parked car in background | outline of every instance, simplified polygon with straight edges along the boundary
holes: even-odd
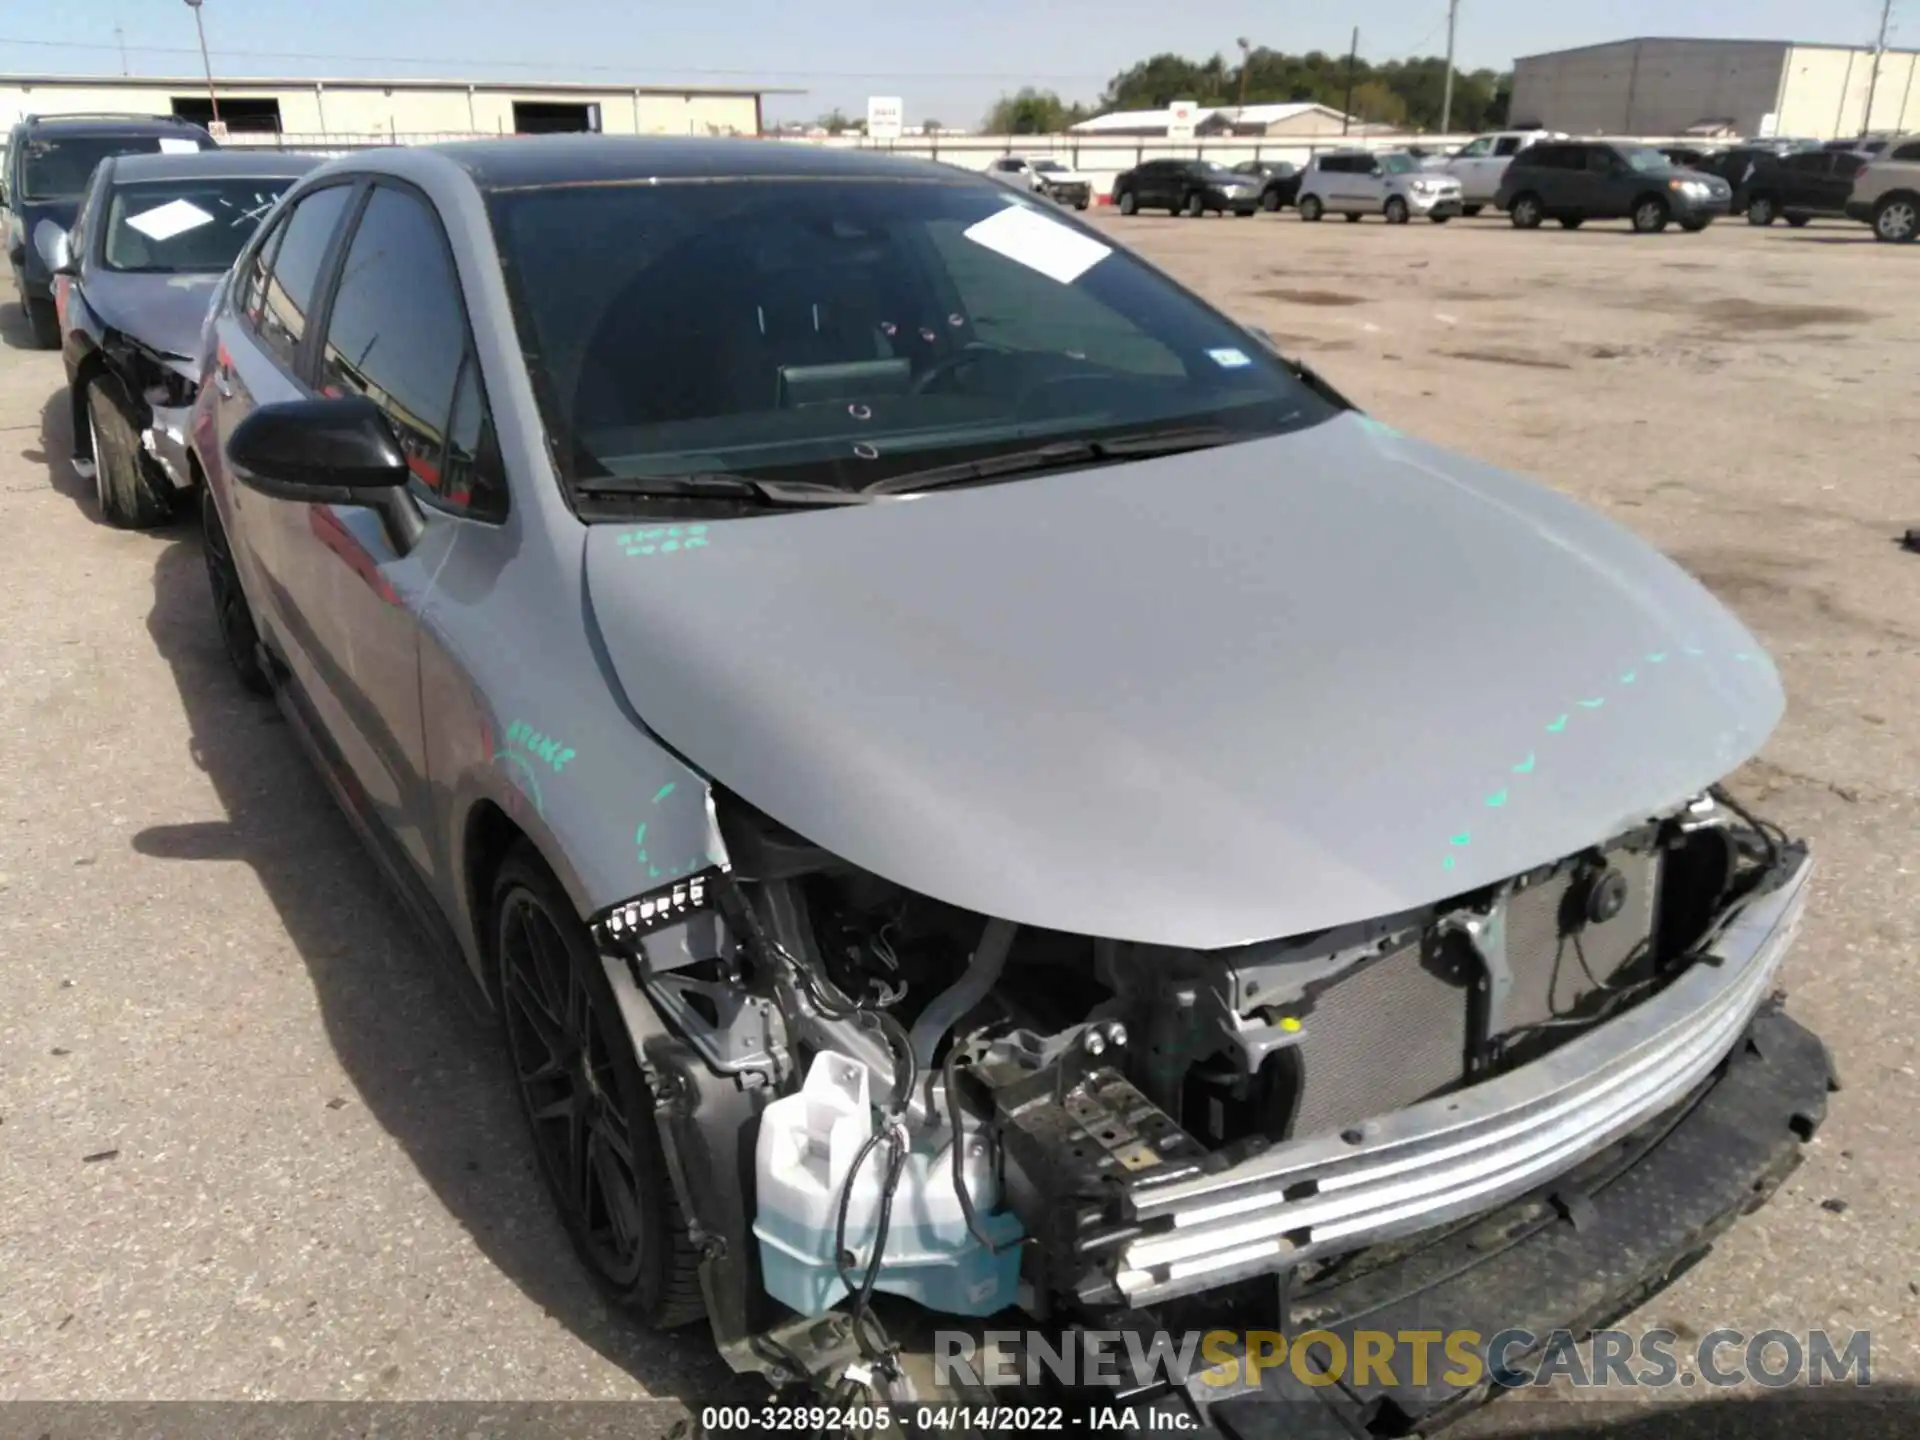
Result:
[[[1518,155],[1503,176],[1496,203],[1518,229],[1532,229],[1550,218],[1570,230],[1590,219],[1628,219],[1642,233],[1658,232],[1675,222],[1690,233],[1704,230],[1714,218],[1728,213],[1732,187],[1721,177],[1676,167],[1655,148],[1630,143],[1561,140],[1537,143]]]
[[[96,164],[110,155],[147,152],[192,152],[217,146],[206,130],[168,115],[28,115],[11,128],[0,200],[6,207],[7,246],[15,288],[36,344],[51,349],[61,341],[53,304],[51,280],[36,233],[45,225],[61,231],[69,230]]]
[[[110,156],[97,165],[70,232],[46,229],[75,443],[74,469],[94,481],[101,516],[115,526],[144,529],[170,518],[176,496],[195,482],[186,452],[186,432],[200,374],[201,330],[216,286],[284,190],[319,162],[319,157],[246,149]]]
[[[1822,148],[1835,152],[1848,152],[1871,156],[1882,154],[1897,137],[1897,132],[1870,132],[1851,139],[1837,139],[1826,142]]]
[[[1756,175],[1778,163],[1783,155],[1796,146],[1785,149],[1771,142],[1755,142],[1740,144],[1713,154],[1693,168],[1726,181],[1730,188],[1729,214],[1742,215],[1748,206],[1750,182]]]
[[[1655,147],[1673,165],[1679,168],[1702,170],[1709,169],[1712,161],[1721,153],[1720,147],[1714,147],[1684,144],[1675,144]]]
[[[1091,203],[1092,187],[1088,178],[1052,157],[1007,156],[994,160],[987,171],[992,178],[1039,195],[1076,210],[1086,210]]]
[[[1240,216],[1252,215],[1259,207],[1264,184],[1258,177],[1237,173],[1218,163],[1196,159],[1162,159],[1148,161],[1117,176],[1113,188],[1113,201],[1122,214],[1131,215],[1142,209],[1167,209],[1170,213],[1198,217],[1208,212],[1231,213]]]
[[[1646,1303],[1779,1185],[1823,1122],[1834,1066],[1775,989],[1809,902],[1810,851],[1719,787],[1774,732],[1786,703],[1776,665],[1728,607],[1628,528],[1550,488],[1390,428],[1117,243],[985,180],[870,150],[576,135],[352,152],[297,182],[220,288],[192,434],[218,634],[244,684],[270,694],[428,941],[494,1016],[527,1138],[485,1163],[509,1175],[530,1159],[606,1311],[637,1328],[705,1322],[726,1363],[845,1406],[1046,1399],[1062,1433],[1085,1429],[1029,1350],[992,1389],[963,1378],[984,1327],[1033,1326],[1058,1357],[1072,1330],[1266,1314],[1307,1264],[1314,1315],[1391,1334],[1447,1320],[1452,1364],[1412,1382],[1357,1364],[1324,1410],[1254,1341],[1215,1331],[1204,1358],[1234,1383],[1176,1385],[1151,1399],[1148,1428],[1225,1435],[1433,1433],[1539,1353],[1479,1343],[1520,1319],[1541,1338]],[[942,1415],[915,1432],[1002,1436],[1006,1425]]]
[[[1478,136],[1468,142],[1444,162],[1444,169],[1460,181],[1462,192],[1462,213],[1472,217],[1495,200],[1503,174],[1513,158],[1529,145],[1544,139],[1557,138],[1557,132],[1536,129],[1494,132]]]
[[[1871,224],[1877,239],[1889,243],[1913,243],[1920,234],[1920,135],[1909,135],[1895,139],[1882,154],[1856,173],[1844,212],[1849,217]]]
[[[1825,149],[1794,152],[1760,164],[1747,184],[1746,218],[1751,225],[1765,227],[1782,218],[1793,226],[1803,226],[1816,217],[1843,217],[1851,197],[1855,178],[1868,163],[1868,156],[1850,151]]]
[[[1381,215],[1390,223],[1405,223],[1419,215],[1441,224],[1463,212],[1461,182],[1450,174],[1423,169],[1405,150],[1374,152],[1356,150],[1325,153],[1314,157],[1300,178],[1296,205],[1303,220],[1316,221],[1333,212],[1354,223],[1368,215]]]
[[[1258,180],[1261,186],[1259,198],[1260,207],[1271,213],[1293,205],[1297,198],[1301,172],[1298,166],[1286,161],[1253,160],[1241,162],[1232,167],[1235,173]]]

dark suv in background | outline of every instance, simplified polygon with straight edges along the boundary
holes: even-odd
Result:
[[[1515,228],[1532,229],[1551,217],[1570,230],[1590,219],[1628,219],[1637,232],[1655,233],[1676,222],[1687,231],[1702,231],[1714,218],[1728,214],[1732,187],[1718,176],[1677,167],[1659,149],[1627,143],[1564,140],[1535,143],[1515,157],[1502,178],[1494,204],[1508,213]]]
[[[60,335],[52,297],[52,274],[35,236],[44,221],[63,232],[71,229],[94,168],[102,159],[115,155],[219,148],[208,131],[172,116],[112,114],[28,115],[11,129],[0,198],[6,209],[7,250],[17,293],[37,344],[47,349],[59,345]]]
[[[1113,201],[1122,213],[1130,215],[1141,209],[1168,209],[1171,213],[1197,217],[1211,211],[1250,215],[1259,207],[1264,186],[1263,177],[1237,173],[1216,162],[1193,159],[1153,159],[1119,175],[1113,184]]]
[[[1804,226],[1814,217],[1844,218],[1856,175],[1870,163],[1869,154],[1823,149],[1789,154],[1757,167],[1747,186],[1747,218],[1750,224],[1767,227],[1783,217],[1790,225]]]

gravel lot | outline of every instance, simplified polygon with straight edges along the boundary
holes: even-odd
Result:
[[[0,579],[0,971],[0,1399],[712,1399],[728,1384],[702,1333],[666,1340],[631,1336],[593,1299],[542,1202],[488,1025],[426,956],[274,714],[231,683],[214,634],[193,526],[147,536],[104,529],[72,471],[58,357],[31,351],[9,300],[0,368],[0,514],[17,543]],[[1313,226],[1267,217],[1100,222],[1233,313],[1264,327],[1386,422],[1545,479],[1633,527],[1711,584],[1770,644],[1791,689],[1789,717],[1739,789],[1815,846],[1822,865],[1814,911],[1787,975],[1794,1011],[1830,1039],[1847,1083],[1801,1172],[1700,1267],[1631,1321],[1699,1335],[1718,1327],[1873,1328],[1876,1380],[1920,1383],[1920,1213],[1908,1202],[1920,1165],[1912,1044],[1920,913],[1920,560],[1893,541],[1920,518],[1920,396],[1913,381],[1920,251],[1877,245],[1855,226],[1635,237],[1618,226],[1518,234],[1499,221]]]

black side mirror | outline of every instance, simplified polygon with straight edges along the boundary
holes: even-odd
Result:
[[[424,533],[423,515],[406,488],[411,473],[403,450],[382,412],[363,396],[281,402],[258,407],[235,428],[227,442],[227,455],[238,481],[269,497],[298,502],[365,506],[379,512],[395,549],[403,554],[411,550]]]
[[[228,458],[243,484],[275,498],[313,503],[375,505],[410,478],[405,455],[380,409],[362,396],[275,403],[258,407],[235,428],[227,444]]]

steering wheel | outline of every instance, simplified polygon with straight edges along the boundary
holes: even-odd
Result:
[[[988,341],[970,341],[966,346],[935,361],[912,382],[910,393],[917,395],[926,393],[943,379],[964,367],[990,356],[1008,357],[1016,352]]]

